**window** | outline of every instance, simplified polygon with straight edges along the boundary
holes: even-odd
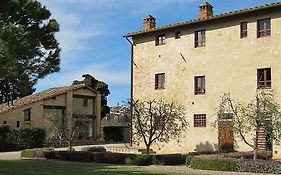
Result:
[[[16,127],[19,128],[20,126],[20,121],[17,121],[16,123]]]
[[[247,36],[247,22],[245,21],[246,22],[241,22],[240,25],[240,38],[246,38]]]
[[[88,106],[88,98],[83,98],[83,106],[86,107]]]
[[[159,129],[163,129],[164,125],[165,125],[165,121],[164,116],[158,116],[157,118],[156,116],[154,123],[155,121],[155,128],[159,130]]]
[[[206,114],[194,114],[194,127],[206,127]]]
[[[200,94],[205,94],[205,76],[195,76],[195,95]]]
[[[181,31],[177,31],[176,33],[175,31],[175,39],[179,39],[181,36]]]
[[[266,18],[268,19],[261,19],[257,21],[257,38],[269,36],[271,35],[271,22],[270,18]]]
[[[164,45],[165,43],[165,34],[161,34],[163,35],[158,35],[157,34],[155,43],[156,47],[158,45]]]
[[[6,125],[7,125],[7,121],[3,121],[3,124]]]
[[[31,108],[23,110],[24,116],[24,121],[31,121]]]
[[[261,69],[258,69],[257,72],[257,87],[258,89],[267,88],[271,88],[271,68],[265,68]]]
[[[155,74],[155,89],[164,89],[165,87],[164,88],[165,82],[165,73],[158,73],[160,74]]]
[[[205,30],[198,30],[200,31],[195,31],[195,47],[201,47],[205,46]]]

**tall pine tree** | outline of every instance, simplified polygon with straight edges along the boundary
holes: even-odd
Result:
[[[36,0],[1,0],[0,3],[0,104],[10,100],[32,94],[35,91],[34,86],[39,79],[43,78],[49,74],[59,71],[60,57],[60,50],[59,45],[54,35],[59,31],[59,25],[55,19],[50,19],[51,14],[49,10],[39,2]]]

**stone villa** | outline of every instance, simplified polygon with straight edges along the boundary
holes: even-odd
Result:
[[[126,38],[131,44],[131,98],[135,100],[144,100],[164,98],[169,101],[174,101],[185,106],[190,126],[180,144],[172,142],[160,148],[152,148],[159,153],[171,153],[197,151],[211,151],[222,149],[226,146],[235,147],[233,135],[222,141],[219,130],[210,125],[217,119],[217,110],[220,98],[225,93],[230,93],[233,98],[246,103],[251,101],[257,92],[264,89],[276,91],[277,100],[281,102],[281,19],[281,2],[272,3],[217,15],[213,13],[213,6],[207,2],[199,5],[199,15],[198,19],[157,27],[155,18],[150,15],[145,17],[143,21],[143,30],[126,34]],[[268,148],[273,150],[273,158],[281,158],[281,146],[274,143]],[[234,148],[242,151],[251,150],[243,142],[239,143],[239,148]],[[231,119],[226,119],[218,124],[231,126]]]

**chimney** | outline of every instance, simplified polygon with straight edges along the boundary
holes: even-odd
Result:
[[[148,30],[152,29],[156,27],[156,23],[155,22],[156,20],[153,16],[149,15],[147,16],[145,16],[143,20],[143,30]]]
[[[199,7],[199,19],[202,19],[207,18],[211,16],[213,16],[213,6],[207,2],[202,3]]]

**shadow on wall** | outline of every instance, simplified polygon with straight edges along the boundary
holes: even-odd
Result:
[[[205,143],[201,142],[199,143],[201,144],[196,145],[196,151],[199,152],[213,152],[217,150],[218,150],[218,145],[216,144],[210,144],[207,140]]]

